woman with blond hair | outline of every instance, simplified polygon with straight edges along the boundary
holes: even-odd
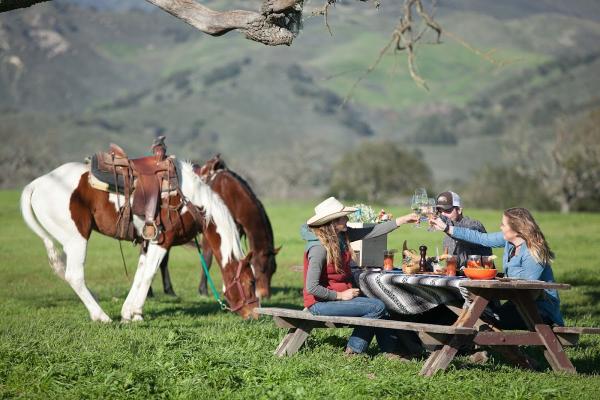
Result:
[[[551,266],[554,256],[540,228],[529,211],[524,208],[510,208],[504,211],[500,228],[501,232],[487,234],[472,230],[447,225],[439,218],[431,219],[430,224],[436,229],[444,232],[453,238],[489,247],[504,247],[503,262],[504,273],[506,277],[549,282],[555,282]],[[560,310],[560,300],[557,290],[545,290],[544,294],[536,303],[541,316],[546,323],[563,326],[564,322]],[[527,329],[526,325],[513,303],[509,300],[496,311],[499,317],[499,327],[506,329]]]
[[[346,207],[334,197],[330,197],[315,207],[315,215],[309,219],[302,229],[302,237],[307,242],[304,255],[304,305],[314,315],[363,317],[375,319],[383,318],[386,313],[385,305],[380,299],[360,297],[360,292],[353,280],[351,268],[353,253],[349,243],[353,241],[372,238],[386,234],[403,224],[418,221],[418,215],[411,214],[367,228],[354,229],[347,226],[348,219],[347,215],[357,211],[352,207]],[[375,334],[381,350],[386,353],[393,353],[396,345],[389,331],[382,329],[375,329],[367,327],[356,327],[353,332],[346,347],[346,353],[363,353]]]

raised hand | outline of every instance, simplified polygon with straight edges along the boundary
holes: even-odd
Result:
[[[411,213],[406,215],[396,218],[396,225],[399,226],[408,223],[415,223],[419,221],[419,215],[415,213]]]
[[[360,289],[356,288],[351,288],[344,291],[340,292],[337,293],[337,299],[340,300],[350,300],[358,296],[360,292]]]
[[[447,225],[442,219],[437,216],[436,216],[429,218],[429,225],[434,229],[439,231],[443,231],[445,230]]]

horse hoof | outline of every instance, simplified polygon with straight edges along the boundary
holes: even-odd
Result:
[[[90,319],[95,322],[101,322],[105,324],[111,323],[112,321],[109,316],[103,313],[102,314],[96,315],[90,315]]]
[[[143,316],[140,314],[135,314],[132,319],[133,322],[138,322],[143,321]]]
[[[105,314],[104,314],[97,317],[92,317],[92,321],[96,322],[107,323],[111,323],[112,321],[112,319]]]

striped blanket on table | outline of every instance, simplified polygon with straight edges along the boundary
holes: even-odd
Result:
[[[388,309],[396,313],[406,315],[419,314],[432,309],[441,304],[461,305],[464,300],[458,283],[466,278],[460,277],[452,277],[429,275],[407,275],[395,272],[376,272],[368,271],[362,273],[359,278],[359,285],[362,292],[369,297],[378,298],[383,301]]]

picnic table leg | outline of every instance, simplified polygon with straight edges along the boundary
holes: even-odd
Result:
[[[515,296],[513,301],[530,330],[537,332],[546,349],[544,352],[544,356],[554,371],[561,371],[565,372],[576,373],[576,369],[567,356],[556,334],[552,331],[551,327],[544,323],[538,311],[534,301],[531,297],[520,293]]]
[[[532,359],[531,359],[517,348],[508,346],[493,346],[491,350],[498,353],[508,361],[513,364],[523,368],[536,369],[536,366]],[[497,332],[502,331],[494,326],[480,319],[475,322],[474,327],[481,329],[485,329]],[[447,305],[445,306],[459,317],[460,317],[463,309],[455,306]]]
[[[455,334],[451,339],[448,344],[443,346],[441,349],[434,351],[426,361],[421,369],[420,374],[424,376],[431,376],[441,369],[446,369],[462,345],[472,338],[471,336]],[[487,299],[476,294],[475,297],[469,307],[465,308],[454,325],[455,326],[472,328],[479,319],[488,303]]]
[[[298,325],[296,327],[290,328],[288,332],[285,337],[284,337],[275,351],[274,354],[280,357],[287,355],[290,356],[296,353],[305,342],[313,328],[311,324],[303,322],[298,321]]]
[[[280,357],[286,355],[286,348],[289,342],[293,336],[296,330],[296,328],[290,328],[287,333],[281,341],[277,348],[274,352],[274,354]]]

